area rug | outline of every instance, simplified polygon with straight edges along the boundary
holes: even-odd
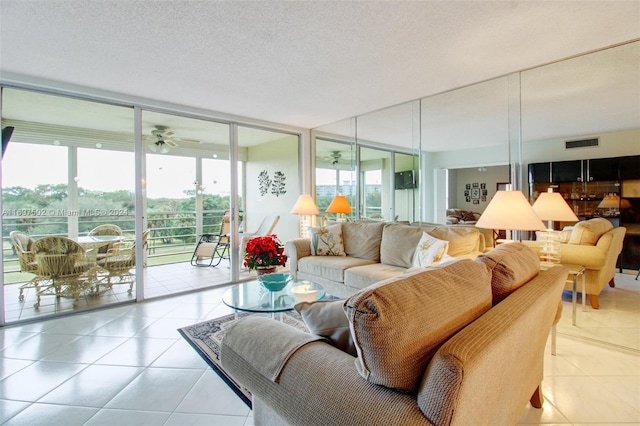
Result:
[[[250,315],[255,316],[265,316],[270,318],[270,314],[239,312],[178,329],[178,331],[195,350],[244,402],[252,409],[250,392],[227,374],[221,366],[219,357],[222,340],[229,326],[239,319],[243,318]],[[304,324],[300,315],[294,311],[290,311],[282,313],[282,322],[283,322],[304,331],[308,331]]]

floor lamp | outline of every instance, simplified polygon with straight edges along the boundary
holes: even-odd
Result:
[[[555,264],[560,263],[560,233],[553,230],[553,221],[576,222],[579,220],[571,208],[564,199],[561,194],[554,192],[552,188],[548,188],[547,193],[541,193],[535,202],[532,207],[536,214],[541,220],[546,221],[548,225],[546,230],[537,234],[537,239],[542,245],[540,255],[541,264]]]
[[[476,223],[476,227],[497,230],[503,229],[513,231],[530,231],[545,230],[544,225],[536,214],[531,205],[520,191],[513,191],[499,190],[494,196]]]
[[[312,226],[312,216],[319,215],[320,213],[316,204],[312,197],[306,194],[302,194],[298,199],[291,211],[291,213],[296,214],[300,216],[300,236],[304,239],[309,237],[308,227]]]

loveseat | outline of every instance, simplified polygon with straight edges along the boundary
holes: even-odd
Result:
[[[312,228],[312,238],[303,238],[286,241],[285,248],[291,273],[297,280],[309,280],[321,284],[329,294],[339,297],[345,297],[374,283],[400,275],[415,266],[414,255],[425,232],[435,239],[447,242],[446,257],[467,258],[473,259],[486,250],[484,235],[477,228],[471,227],[454,227],[430,224],[420,226],[378,222],[345,222],[332,224],[322,228]],[[317,240],[328,242],[324,248],[312,246]]]
[[[221,363],[226,372],[251,392],[256,425],[486,425],[514,425],[529,402],[539,409],[543,402],[541,385],[545,344],[560,301],[567,270],[559,265],[540,273],[537,255],[522,243],[503,244],[473,260],[457,259],[434,267],[415,269],[368,287],[343,300],[296,304],[308,327],[317,334],[307,333],[265,317],[248,317],[237,322],[228,329],[221,348]],[[356,352],[333,337],[346,327],[348,336]],[[344,313],[336,323],[336,308]],[[307,315],[315,310],[326,314]]]
[[[579,222],[574,226],[565,228],[561,233],[560,256],[560,263],[586,266],[586,293],[589,297],[590,305],[595,309],[599,309],[599,294],[608,284],[612,287],[616,286],[614,281],[617,260],[622,250],[626,228],[622,227],[614,228],[610,221],[604,218],[596,218]],[[539,254],[541,243],[534,241],[522,241]],[[565,288],[572,291],[572,283],[568,282]]]

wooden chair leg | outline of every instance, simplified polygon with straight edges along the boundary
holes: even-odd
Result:
[[[591,295],[590,293],[589,298],[592,309],[599,309],[599,296],[597,295]]]
[[[609,282],[610,283],[608,283],[611,288],[615,288],[615,284],[614,279],[613,277]]]
[[[542,407],[544,400],[540,385],[539,385],[534,392],[531,397],[530,400],[531,405],[536,408],[542,408]]]

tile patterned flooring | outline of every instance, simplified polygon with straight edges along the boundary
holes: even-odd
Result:
[[[27,324],[0,328],[0,425],[253,425],[252,413],[178,334],[177,328],[229,313],[230,309],[221,302],[222,287]],[[617,287],[604,289],[600,310],[578,311],[577,326],[571,326],[571,294],[566,291],[563,297],[565,313],[558,327],[557,356],[550,356],[550,341],[546,351],[543,390],[546,400],[541,410],[525,406],[519,424],[640,424],[640,281],[634,281],[635,275],[617,274]],[[193,280],[203,280],[203,270],[184,269],[183,273],[163,271],[163,283],[174,281],[179,288],[193,288]]]

